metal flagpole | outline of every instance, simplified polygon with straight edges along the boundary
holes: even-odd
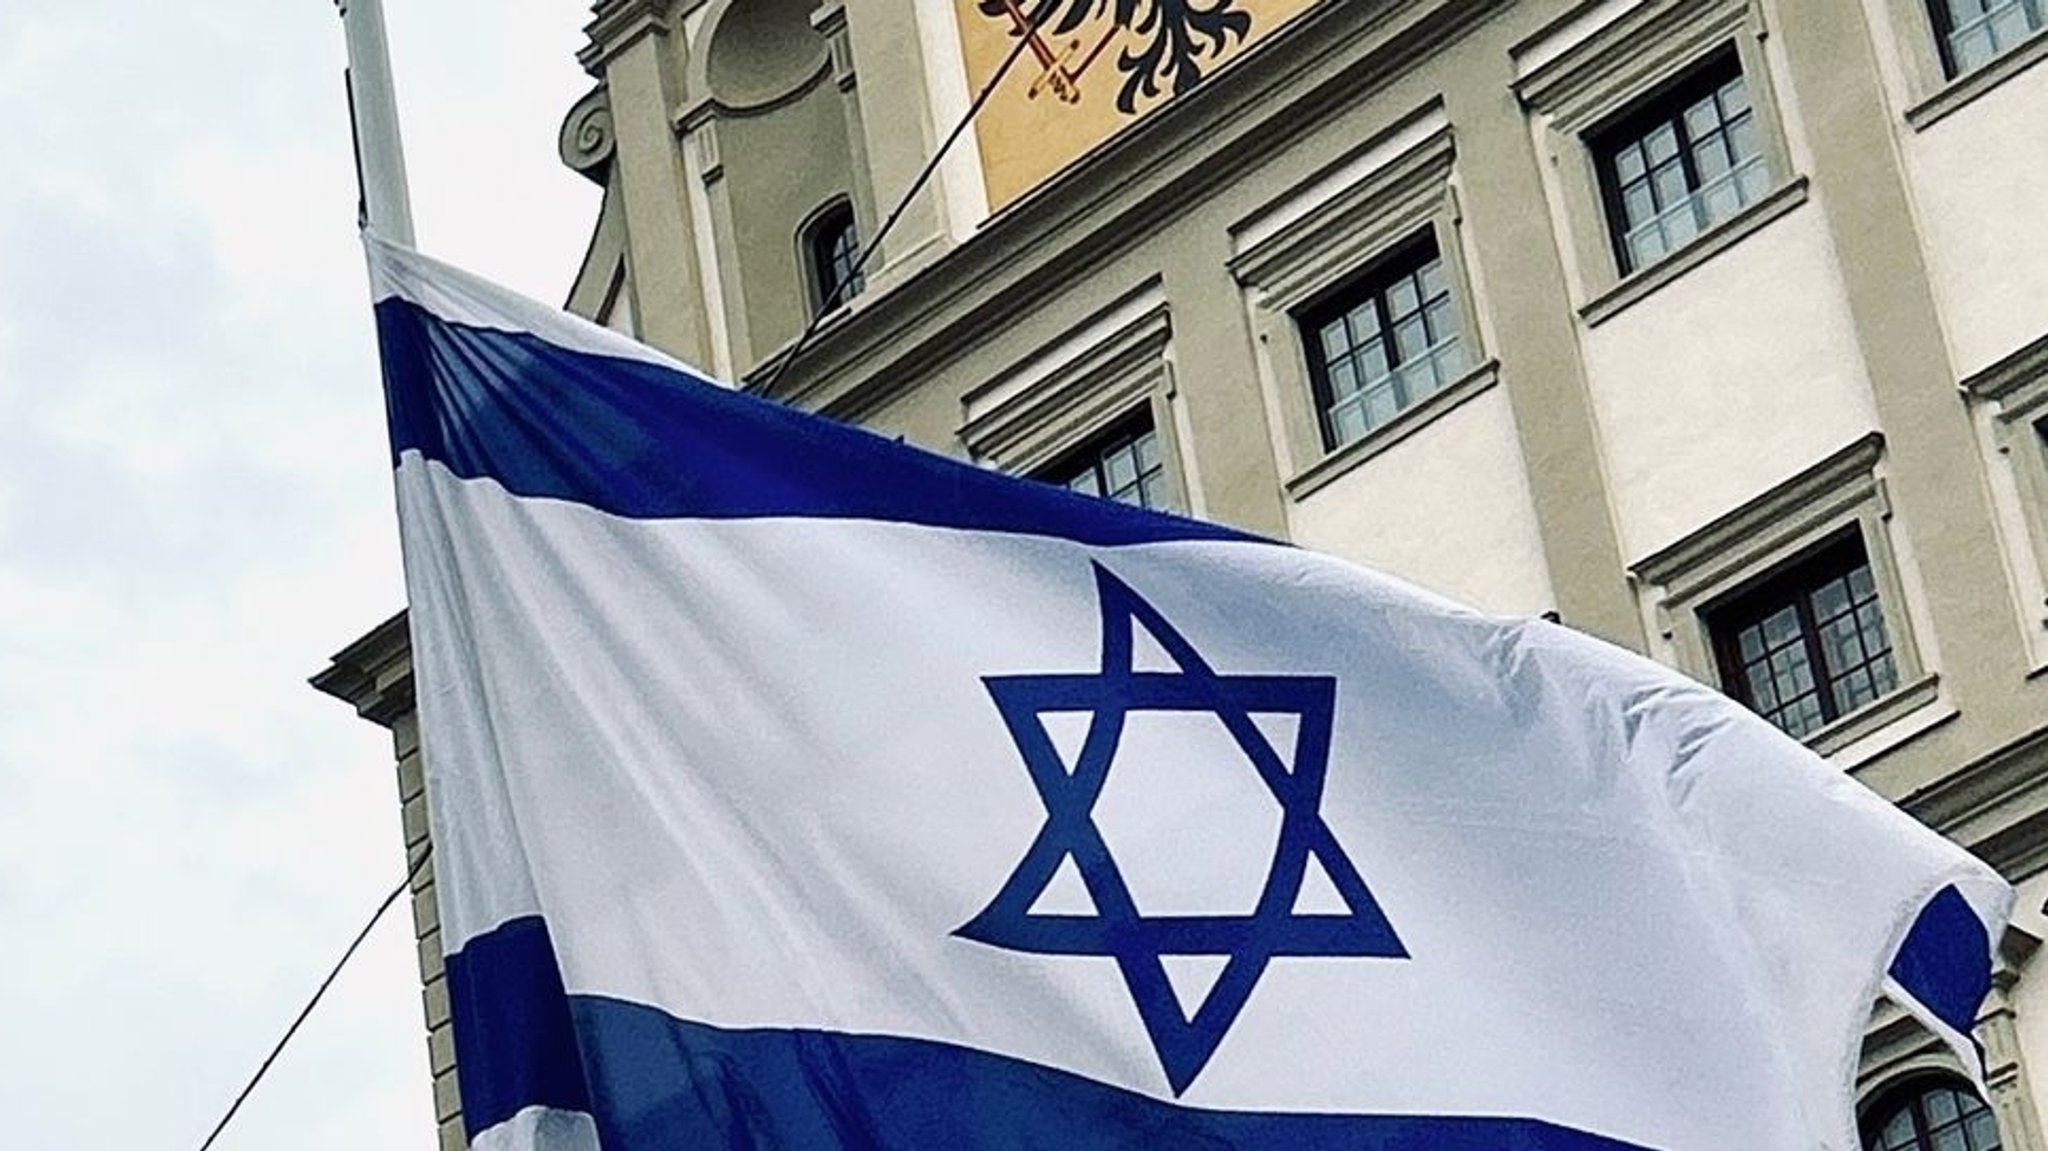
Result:
[[[348,90],[361,196],[362,224],[381,238],[408,248],[415,247],[407,178],[381,0],[334,0],[344,26],[348,57]]]

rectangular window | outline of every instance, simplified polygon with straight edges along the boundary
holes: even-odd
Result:
[[[1148,412],[1114,426],[1036,473],[1033,477],[1090,496],[1102,497],[1154,510],[1179,511],[1158,436]]]
[[[1966,75],[1991,61],[2044,27],[2044,0],[1928,0],[1945,71],[1950,78]]]
[[[1652,265],[1764,196],[1771,188],[1772,175],[1763,152],[1759,126],[1738,56],[1731,51],[1625,111],[1619,121],[1590,139],[1620,268],[1624,275]]]
[[[1707,615],[1725,690],[1791,735],[1802,738],[1831,721],[1889,693],[1898,686],[1898,671],[1871,567],[1860,533],[1852,531],[1766,579],[1764,583]]]
[[[1333,449],[1358,439],[1455,380],[1467,369],[1459,312],[1433,237],[1405,247],[1305,311],[1297,318],[1304,331],[1311,377],[1326,448]]]

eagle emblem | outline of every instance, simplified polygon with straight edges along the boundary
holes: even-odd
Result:
[[[1238,7],[1239,0],[977,0],[981,14],[1010,22],[1010,35],[1024,37],[1041,70],[1027,93],[1034,99],[1048,93],[1067,103],[1080,102],[1080,80],[1113,43],[1122,42],[1114,62],[1123,79],[1115,103],[1123,114],[1136,115],[1142,102],[1149,103],[1163,95],[1177,96],[1192,88],[1233,47],[1245,41],[1253,25],[1252,15]]]

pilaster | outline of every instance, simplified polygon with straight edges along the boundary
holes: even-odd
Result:
[[[468,1145],[462,1119],[440,925],[411,661],[408,616],[400,612],[333,657],[329,667],[311,679],[312,686],[355,707],[359,715],[392,731],[402,831],[409,878],[409,905],[420,972],[433,1104],[440,1151],[463,1151]]]
[[[601,5],[586,31],[591,40],[578,58],[608,89],[616,152],[614,160],[629,242],[634,295],[640,306],[640,338],[691,364],[710,365],[716,362],[704,296],[695,225],[689,208],[683,156],[671,112],[679,102],[668,64],[675,19],[664,0],[624,0]]]
[[[857,148],[865,154],[870,214],[880,205],[893,210],[953,125],[938,123],[919,24],[922,5],[904,0],[845,0],[840,18],[847,26],[851,71],[838,80],[853,96]],[[883,288],[941,255],[950,244],[950,229],[943,181],[934,179],[907,206],[868,270],[869,289]],[[835,72],[841,57],[835,53]]]
[[[1528,482],[1560,618],[1565,624],[1640,652],[1647,646],[1640,611],[1629,589],[1600,455],[1600,448],[1561,257],[1546,212],[1539,160],[1523,110],[1509,97],[1513,79],[1507,53],[1464,52],[1470,71],[1445,84],[1445,104],[1457,131],[1460,171],[1459,206],[1475,239],[1476,280],[1484,284],[1504,379],[1528,472]]]
[[[1890,104],[1883,91],[1864,6],[1853,0],[1789,0],[1776,6],[1775,23],[1813,152],[1813,181],[1825,213],[1886,441],[1888,487],[1922,576],[1934,637],[1949,657],[1938,662],[1943,684],[1964,714],[2003,720],[1993,739],[2004,740],[2036,725],[2039,717],[2011,707],[2012,692],[2026,676],[2027,652],[2007,612],[1986,607],[2012,602],[1975,435],[1949,359],[1897,143]]]

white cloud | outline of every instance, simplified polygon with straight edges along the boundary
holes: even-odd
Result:
[[[399,606],[398,566],[367,296],[353,230],[354,192],[341,90],[341,32],[329,5],[250,0],[193,7],[76,0],[60,5],[0,5],[0,106],[16,161],[0,191],[0,912],[7,916],[7,980],[0,980],[0,1079],[8,1082],[10,1146],[194,1146],[402,866],[388,738],[304,685],[326,656]],[[391,6],[423,247],[546,299],[561,298],[595,215],[594,191],[553,157],[558,119],[589,83],[573,63],[582,6],[550,0]],[[432,1148],[434,1135],[410,932],[402,906],[378,932],[219,1147]]]

